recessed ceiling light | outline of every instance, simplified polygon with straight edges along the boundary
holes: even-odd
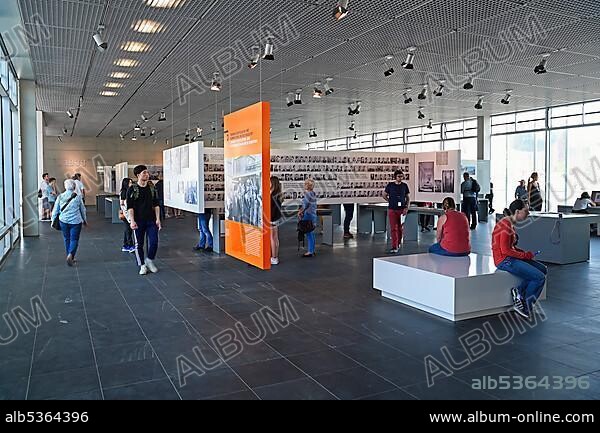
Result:
[[[158,33],[163,31],[166,27],[161,23],[156,21],[145,19],[141,19],[143,20],[139,20],[132,25],[132,29],[137,32],[142,33]]]
[[[181,6],[187,0],[145,0],[145,2],[148,6],[158,8],[175,8]]]
[[[138,60],[130,59],[126,59],[122,58],[124,59],[119,59],[114,62],[114,65],[122,67],[135,67],[139,65],[139,61]]]
[[[124,87],[124,84],[115,82],[109,82],[105,83],[104,87],[111,88],[120,88]]]
[[[101,96],[104,96],[109,97],[118,96],[118,93],[113,91],[105,91],[107,90],[99,92]]]
[[[122,72],[112,72],[110,76],[111,78],[120,79],[127,79],[131,77],[131,75],[130,73]]]
[[[150,48],[151,47],[147,44],[142,42],[129,41],[127,42],[126,42],[121,45],[121,49],[128,52],[147,52]]]

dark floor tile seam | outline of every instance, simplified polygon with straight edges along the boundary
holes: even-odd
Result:
[[[147,281],[154,287],[171,307],[177,312],[188,330],[193,330],[197,337],[209,347],[209,348],[226,367],[257,397],[258,397],[251,388],[247,382],[227,363],[202,334],[196,328],[181,312],[178,308],[174,306],[157,286],[155,281],[148,279]],[[176,388],[169,374],[160,359],[160,357],[157,353],[157,358],[162,367],[174,388]],[[176,389],[177,394],[183,399],[178,390]],[[146,335],[142,329],[145,337],[147,338]],[[141,326],[138,321],[138,326]],[[135,319],[137,323],[137,318],[135,318]],[[151,346],[153,350],[155,349]]]
[[[113,385],[107,386],[103,386],[102,389],[103,390],[107,391],[116,389],[150,383],[159,382],[165,381],[168,377],[169,381],[171,379],[167,374],[167,377],[158,378],[145,380],[141,380],[137,381],[124,383]]]
[[[323,386],[310,375],[297,365],[290,360],[284,355],[266,341],[263,340],[262,343],[264,344],[282,358],[288,362],[301,372],[307,377],[312,380],[317,384],[322,387]],[[258,397],[259,397],[246,382],[229,364],[223,360],[217,352],[217,355],[234,374]],[[229,317],[236,323],[242,323],[220,306],[216,305],[216,307]],[[191,287],[193,287],[188,281],[176,272],[175,272],[177,276],[185,282]],[[200,336],[203,340],[214,351],[212,346],[204,336]],[[250,329],[246,328],[250,332],[253,337],[258,337]],[[323,388],[333,396],[336,398],[338,398],[328,390]],[[180,313],[180,314],[187,323],[187,319]],[[199,334],[199,332],[190,324],[195,331]]]
[[[75,267],[78,282],[79,282],[80,291],[80,295],[82,300],[83,309],[85,320],[87,330],[90,341],[94,363],[94,367],[95,369],[100,391],[101,400],[105,400],[104,393],[102,387],[102,383],[97,360],[96,350],[92,336],[86,304],[81,283],[81,279],[78,267]]]
[[[295,378],[297,379],[288,380],[280,382],[267,385],[259,386],[252,389],[254,390],[258,390],[276,386],[290,383],[305,379],[307,378]],[[307,375],[308,380],[309,379],[317,385],[322,389],[335,398],[336,400],[341,401],[342,399],[336,395],[333,391],[330,390],[320,383],[314,378],[311,376]],[[346,369],[333,372],[330,373],[336,373],[340,371],[346,371],[350,369]],[[329,372],[325,374],[330,374]],[[287,361],[290,362],[292,361]]]
[[[30,363],[25,397],[24,400],[28,400],[30,389],[33,367],[34,362],[36,345],[37,343],[38,327],[36,327],[34,333],[34,339],[32,347],[31,359]],[[42,282],[42,286],[40,292],[40,297],[42,300],[46,286],[48,267],[48,261],[50,253],[50,244],[46,251],[46,258],[44,268],[44,276]]]
[[[418,400],[422,400],[408,390],[408,388],[413,387],[417,385],[425,385],[429,388],[433,388],[434,385],[430,387],[427,384],[427,381],[422,381],[417,383],[409,385],[404,386],[400,388],[402,391],[414,397]],[[498,397],[481,390],[476,390],[480,393],[488,397],[492,400],[502,400]],[[448,378],[452,378],[462,383],[470,386],[472,384],[460,379],[453,374]]]
[[[126,306],[132,315],[139,329],[146,341],[145,344],[149,344],[150,348],[155,355],[157,360],[168,379],[180,400],[184,400],[173,382],[165,366],[160,358],[158,354],[140,323],[135,315],[131,306],[127,301],[118,283],[109,268],[105,265],[106,270],[113,282],[121,297],[125,303]]]
[[[330,372],[317,375],[316,377],[325,376],[344,372],[354,370],[358,368],[362,368],[366,370],[378,378],[390,384],[393,388],[384,392],[388,392],[399,389],[405,391],[397,385],[387,378],[374,371],[368,367],[363,364],[344,354],[340,352],[340,354],[345,356],[354,361],[359,367],[353,367],[339,370],[334,372]],[[355,398],[361,398],[361,396]]]

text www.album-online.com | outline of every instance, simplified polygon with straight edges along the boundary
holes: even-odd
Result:
[[[567,414],[563,417],[562,415],[545,413],[537,411],[533,413],[513,415],[504,413],[496,414],[492,414],[481,412],[472,413],[467,415],[454,413],[443,413],[429,414],[430,422],[437,423],[508,423],[513,422],[522,423],[594,423],[595,419],[593,414]]]

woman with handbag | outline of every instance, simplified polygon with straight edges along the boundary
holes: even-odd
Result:
[[[315,254],[315,247],[316,241],[314,228],[317,222],[317,197],[314,191],[315,182],[311,179],[307,179],[304,184],[305,188],[304,197],[302,202],[302,206],[299,212],[299,219],[302,221],[311,221],[314,229],[307,231],[308,247],[308,251],[302,256],[305,258],[312,258]]]
[[[52,216],[52,227],[57,229],[59,225],[63,235],[67,257],[66,259],[68,266],[72,266],[75,262],[75,257],[78,247],[82,225],[87,225],[86,210],[81,197],[75,193],[76,185],[72,179],[68,179],[64,181],[65,192],[58,196]]]
[[[127,252],[132,253],[136,251],[135,244],[133,237],[133,231],[127,218],[127,206],[126,202],[127,198],[127,192],[129,188],[134,182],[129,178],[124,178],[122,181],[122,187],[120,191],[120,208],[119,217],[123,222],[125,226],[124,231],[124,236],[123,241],[122,252]]]

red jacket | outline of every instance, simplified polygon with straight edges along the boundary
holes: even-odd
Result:
[[[495,265],[498,266],[502,261],[508,257],[512,257],[523,260],[530,260],[533,258],[533,254],[522,250],[515,246],[517,239],[515,229],[509,217],[504,218],[496,225],[492,235],[492,249]]]

